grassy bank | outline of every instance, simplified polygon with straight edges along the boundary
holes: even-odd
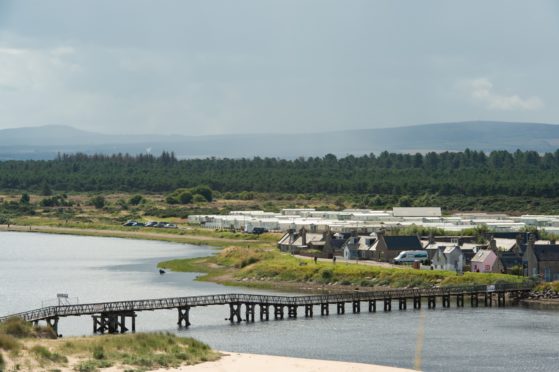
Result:
[[[177,229],[168,229],[125,227],[119,225],[113,224],[102,225],[98,224],[87,224],[73,223],[65,224],[58,221],[25,219],[15,224],[10,224],[9,231],[33,232],[72,235],[113,237],[131,239],[154,240],[197,245],[207,245],[215,247],[225,247],[235,244],[242,244],[251,247],[257,247],[268,246],[279,239],[277,234],[263,234],[259,236],[251,234],[235,233],[224,231],[218,231],[206,229],[197,229],[188,227]],[[8,225],[0,225],[0,230],[8,230]]]
[[[116,335],[96,337],[60,339],[47,339],[43,337],[53,336],[46,328],[34,328],[30,324],[18,319],[12,319],[0,325],[0,371],[6,370],[21,371],[72,369],[76,371],[96,371],[102,368],[113,367],[120,370],[137,371],[147,371],[160,368],[167,368],[200,363],[206,361],[219,359],[219,354],[200,342],[190,338],[181,338],[170,334],[160,333]]]
[[[396,268],[387,268],[362,264],[339,262],[335,264],[327,262],[315,263],[309,260],[297,258],[287,254],[283,254],[273,249],[249,249],[242,247],[229,247],[210,257],[193,259],[180,259],[161,262],[159,267],[177,271],[205,273],[200,279],[224,284],[268,288],[321,290],[325,288],[334,290],[345,289],[381,287],[392,287],[396,288],[464,285],[476,284],[521,283],[526,278],[505,274],[488,274],[467,272],[461,275],[446,271],[414,270],[408,267]]]

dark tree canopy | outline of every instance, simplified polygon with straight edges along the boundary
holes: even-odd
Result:
[[[0,161],[0,189],[42,192],[45,185],[56,191],[91,192],[111,191],[168,193],[180,188],[191,188],[208,200],[212,198],[211,190],[222,192],[259,192],[392,195],[406,195],[415,196],[425,194],[479,196],[503,195],[518,196],[559,197],[559,151],[541,155],[534,151],[521,152],[494,151],[489,154],[477,151],[466,150],[462,152],[451,152],[419,154],[399,154],[384,152],[377,155],[349,156],[338,158],[333,155],[288,160],[275,158],[229,159],[208,158],[204,159],[176,160],[174,154],[165,152],[161,156],[145,155],[59,155],[57,159],[48,161]],[[406,199],[401,204],[408,204]]]

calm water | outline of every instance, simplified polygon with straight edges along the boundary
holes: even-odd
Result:
[[[140,312],[137,319],[137,331],[163,330],[195,337],[221,350],[373,363],[410,368],[414,365],[417,345],[422,343],[421,366],[425,371],[559,371],[559,313],[511,308],[445,309],[414,311],[415,310],[337,315],[332,307],[330,316],[314,318],[231,325],[223,319],[229,315],[226,307],[194,308],[191,312],[192,327],[180,332],[176,327],[176,311]],[[248,291],[244,289],[226,287],[208,283],[195,282],[193,274],[175,273],[159,275],[155,267],[157,262],[168,258],[204,256],[212,252],[212,248],[159,242],[104,238],[0,232],[0,315],[36,308],[44,304],[51,304],[57,293],[62,292],[78,298],[81,303],[89,302]],[[59,332],[65,335],[91,334],[91,317],[61,318]]]

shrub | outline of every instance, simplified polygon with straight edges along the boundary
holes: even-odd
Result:
[[[193,200],[196,203],[200,203],[207,202],[207,199],[203,196],[199,194],[195,194],[197,195],[194,195]]]
[[[106,355],[103,347],[99,345],[96,345],[93,351],[93,358],[97,360],[100,360],[105,359]]]
[[[30,337],[34,335],[33,328],[31,324],[21,319],[22,318],[13,317],[0,324],[0,333],[2,333],[18,338]]]
[[[137,205],[145,203],[145,199],[142,195],[138,194],[136,194],[129,199],[129,204],[132,205]]]
[[[177,198],[173,195],[168,195],[167,197],[166,195],[165,201],[167,204],[171,204],[171,205],[175,204],[179,204],[179,202]]]
[[[89,200],[89,204],[93,206],[97,209],[101,209],[105,207],[106,203],[106,201],[104,197],[100,195],[94,197]]]
[[[323,280],[328,282],[329,281],[333,278],[333,271],[328,269],[322,270],[321,277]]]
[[[178,199],[179,203],[184,204],[188,204],[192,202],[193,198],[193,196],[191,192],[187,191],[183,191],[178,195]],[[205,202],[205,199],[204,200]]]
[[[24,193],[21,195],[20,202],[22,204],[29,204],[30,200],[29,194],[28,193]]]
[[[35,345],[31,350],[32,354],[33,353],[38,357],[44,360],[46,360],[57,363],[65,363],[69,360],[66,357],[54,352],[49,351],[46,347],[38,345]]]
[[[196,187],[191,190],[192,194],[197,194],[203,196],[206,201],[211,202],[213,199],[213,193],[211,189],[209,187],[205,186],[199,186],[197,187]]]
[[[18,342],[13,336],[5,334],[0,334],[0,350],[12,351],[13,350],[18,350],[20,346],[19,342]]]

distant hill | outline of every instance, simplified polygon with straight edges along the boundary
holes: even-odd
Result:
[[[13,159],[51,159],[59,152],[71,153],[76,152],[109,154],[118,152],[135,154],[150,151],[157,154],[164,150],[173,151],[181,158],[204,157],[242,157],[265,156],[291,158],[302,156],[321,156],[330,153],[340,156],[350,154],[359,155],[369,153],[379,153],[383,151],[409,153],[435,151],[460,151],[467,148],[486,151],[499,150],[532,150],[540,152],[554,152],[559,146],[559,125],[534,123],[520,123],[481,121],[469,122],[428,124],[391,128],[353,130],[304,134],[254,134],[199,136],[153,135],[109,135],[83,131],[68,126],[54,125],[0,130],[0,160]]]

